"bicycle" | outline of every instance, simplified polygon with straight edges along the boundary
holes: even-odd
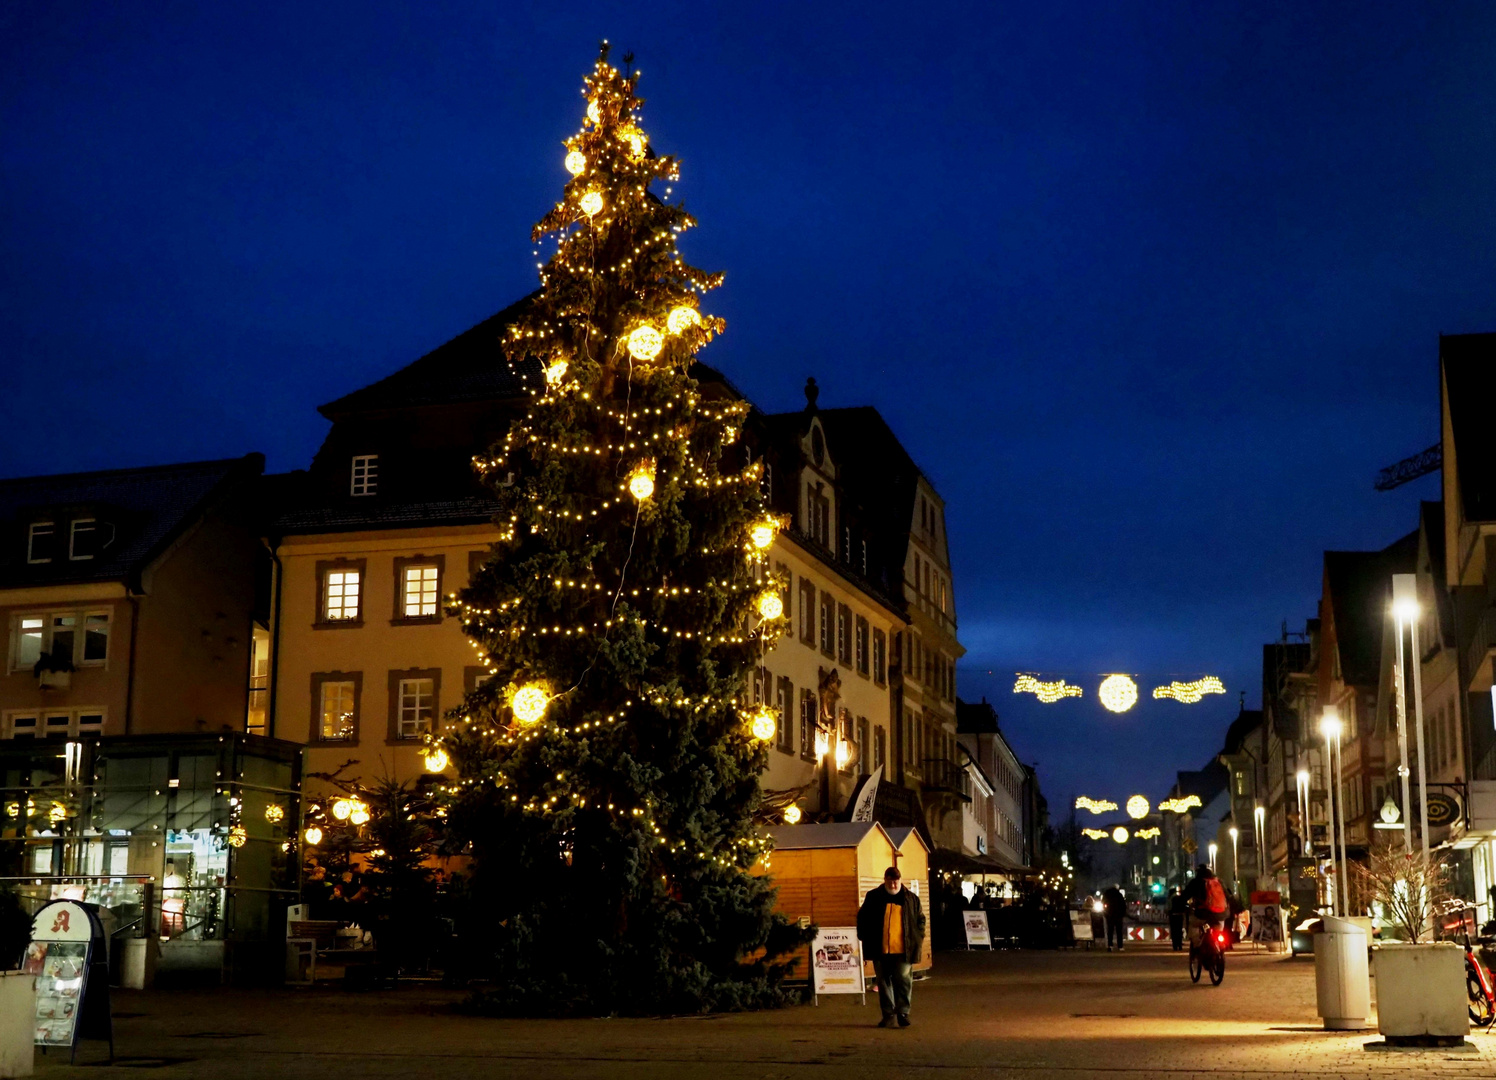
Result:
[[[1221,927],[1205,924],[1197,936],[1192,936],[1189,953],[1189,970],[1192,982],[1198,983],[1203,973],[1208,971],[1212,985],[1220,986],[1225,974],[1225,952],[1228,942],[1226,931]]]
[[[1458,915],[1465,956],[1466,981],[1469,1019],[1473,1026],[1489,1029],[1496,1021],[1496,994],[1490,973],[1475,955],[1470,938],[1470,930],[1473,920],[1465,916],[1475,910],[1457,899],[1442,906],[1441,915]],[[1440,931],[1446,931],[1451,928],[1445,924]]]

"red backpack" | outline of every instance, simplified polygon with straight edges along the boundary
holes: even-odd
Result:
[[[1205,881],[1206,905],[1211,912],[1224,913],[1228,906],[1224,889],[1218,878],[1210,878]]]

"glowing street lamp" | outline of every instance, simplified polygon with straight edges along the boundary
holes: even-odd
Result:
[[[1233,892],[1239,893],[1239,859],[1238,855],[1239,849],[1239,829],[1234,825],[1229,828],[1228,832],[1232,842],[1233,852]]]
[[[1304,855],[1309,856],[1313,854],[1312,837],[1312,825],[1310,819],[1310,772],[1306,769],[1299,769],[1296,774],[1296,781],[1299,806],[1302,846]]]
[[[1254,840],[1257,846],[1258,858],[1258,875],[1266,875],[1266,846],[1264,841],[1266,809],[1259,803],[1254,806]]]
[[[1213,874],[1216,870],[1218,846],[1215,842],[1208,843],[1208,863]]]
[[[1427,777],[1421,685],[1421,655],[1418,633],[1420,609],[1417,598],[1417,583],[1415,574],[1394,574],[1392,578],[1393,596],[1393,612],[1397,625],[1396,678],[1403,796],[1405,849],[1411,852],[1411,819],[1409,795],[1409,774],[1404,724],[1406,712],[1403,685],[1403,623],[1409,627],[1415,716],[1414,720],[1419,777],[1420,844],[1425,873],[1428,867],[1429,851],[1427,812]]]
[[[1329,789],[1330,833],[1330,852],[1332,869],[1336,868],[1337,814],[1338,809],[1338,840],[1340,852],[1340,869],[1336,872],[1335,907],[1336,914],[1345,915],[1345,891],[1348,875],[1345,847],[1344,818],[1344,801],[1342,787],[1342,764],[1339,753],[1343,725],[1336,706],[1325,706],[1319,729],[1325,740],[1327,760],[1327,777],[1333,775],[1333,780],[1326,785]]]

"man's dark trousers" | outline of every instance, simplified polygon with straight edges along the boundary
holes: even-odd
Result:
[[[1114,939],[1118,949],[1122,948],[1125,937],[1123,918],[1107,915],[1105,920],[1107,932],[1107,945],[1110,950]]]
[[[912,991],[912,964],[902,953],[873,958],[873,966],[878,985],[880,1007],[884,1018],[896,1016],[905,1018],[909,1016]]]
[[[1170,928],[1172,948],[1176,951],[1182,951],[1185,919],[1185,914],[1170,913]]]

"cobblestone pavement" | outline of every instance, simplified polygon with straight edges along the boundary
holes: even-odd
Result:
[[[1099,952],[938,954],[934,978],[916,985],[911,1029],[878,1030],[875,1000],[837,999],[776,1012],[676,1019],[549,1021],[488,1020],[457,1015],[450,1008],[459,995],[417,983],[393,992],[363,993],[317,990],[116,993],[114,1004],[120,1073],[190,1077],[334,1080],[341,1077],[505,1077],[649,1080],[780,1078],[1067,1078],[1301,1077],[1491,1076],[1496,1069],[1496,1037],[1475,1033],[1468,1051],[1369,1052],[1375,1032],[1325,1034],[1315,1014],[1312,960],[1234,952],[1222,987],[1190,984],[1180,955],[1147,948],[1118,954]],[[38,1063],[43,1077],[73,1072],[56,1054]],[[84,1043],[81,1061],[101,1061],[103,1044]],[[116,1070],[80,1065],[90,1076]]]

